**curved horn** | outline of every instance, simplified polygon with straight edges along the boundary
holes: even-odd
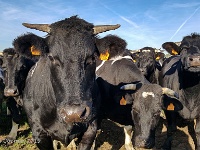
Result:
[[[32,24],[26,23],[22,23],[22,25],[28,28],[33,29],[34,29],[45,32],[50,33],[50,31],[51,29],[49,24]]]
[[[96,34],[111,30],[114,30],[120,27],[120,25],[118,24],[116,25],[98,25],[93,27],[94,32],[92,33],[95,34]]]
[[[137,87],[135,86],[138,84],[128,84],[121,86],[120,89],[123,90],[136,90]]]
[[[162,88],[162,94],[164,94],[176,97],[176,98],[180,98],[179,97],[178,93],[177,93],[174,91],[168,88]]]

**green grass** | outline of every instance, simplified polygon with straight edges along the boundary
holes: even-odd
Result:
[[[38,150],[38,149],[34,143],[32,141],[32,134],[29,126],[27,122],[27,119],[25,113],[23,113],[23,119],[21,123],[20,122],[20,127],[18,130],[18,135],[16,140],[11,144],[5,144],[5,142],[1,140],[5,138],[9,133],[11,129],[12,125],[12,121],[10,116],[7,116],[6,103],[7,102],[3,102],[2,107],[2,111],[0,115],[0,150]]]

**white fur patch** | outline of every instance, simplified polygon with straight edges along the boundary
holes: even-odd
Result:
[[[111,63],[113,64],[115,62],[124,58],[127,59],[131,59],[132,61],[132,57],[130,56],[116,56],[116,57],[109,59],[114,61]]]
[[[142,50],[142,52],[152,52],[149,50]]]
[[[15,140],[17,136],[17,132],[18,130],[19,124],[16,124],[12,119],[12,128],[8,136],[10,139]]]
[[[155,96],[153,92],[143,92],[142,95],[143,98],[146,98],[148,96],[156,97]]]
[[[105,60],[103,60],[100,65],[96,67],[96,72],[102,67],[105,62]]]
[[[133,147],[131,138],[132,138],[133,131],[132,130],[132,125],[131,128],[127,129],[124,127],[125,139],[125,148],[128,150],[135,150]]]
[[[37,66],[37,62],[34,67],[31,71],[31,78]]]

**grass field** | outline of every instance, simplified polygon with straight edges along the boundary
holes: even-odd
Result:
[[[23,118],[21,124],[20,122],[20,127],[18,130],[18,135],[16,140],[5,140],[6,137],[9,133],[11,129],[12,125],[12,121],[11,116],[7,115],[6,107],[6,103],[4,102],[3,101],[2,110],[2,111],[0,115],[0,150],[38,150],[38,149],[34,143],[34,142],[32,139],[32,134],[28,124],[27,121],[26,115],[23,112]]]

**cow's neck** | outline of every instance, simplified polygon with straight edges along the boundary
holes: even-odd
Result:
[[[200,85],[199,80],[200,82],[200,76],[196,73],[191,73],[182,71],[180,72],[179,73],[179,83],[181,83],[179,89],[180,90],[179,93],[180,100],[184,107],[184,109],[178,113],[184,118],[187,119],[194,119],[200,116],[198,115],[200,114],[196,113],[198,109],[199,111],[200,109],[200,95],[199,88],[200,90]]]
[[[158,83],[157,77],[157,73],[159,73],[155,71],[157,71],[155,66],[154,65],[154,69],[153,69],[149,72],[148,72],[147,76],[145,76],[147,80],[151,83]]]
[[[186,71],[182,71],[179,75],[181,76],[182,82],[179,83],[182,83],[181,88],[182,89],[187,90],[194,89],[196,87],[200,87],[200,73],[195,73]]]

